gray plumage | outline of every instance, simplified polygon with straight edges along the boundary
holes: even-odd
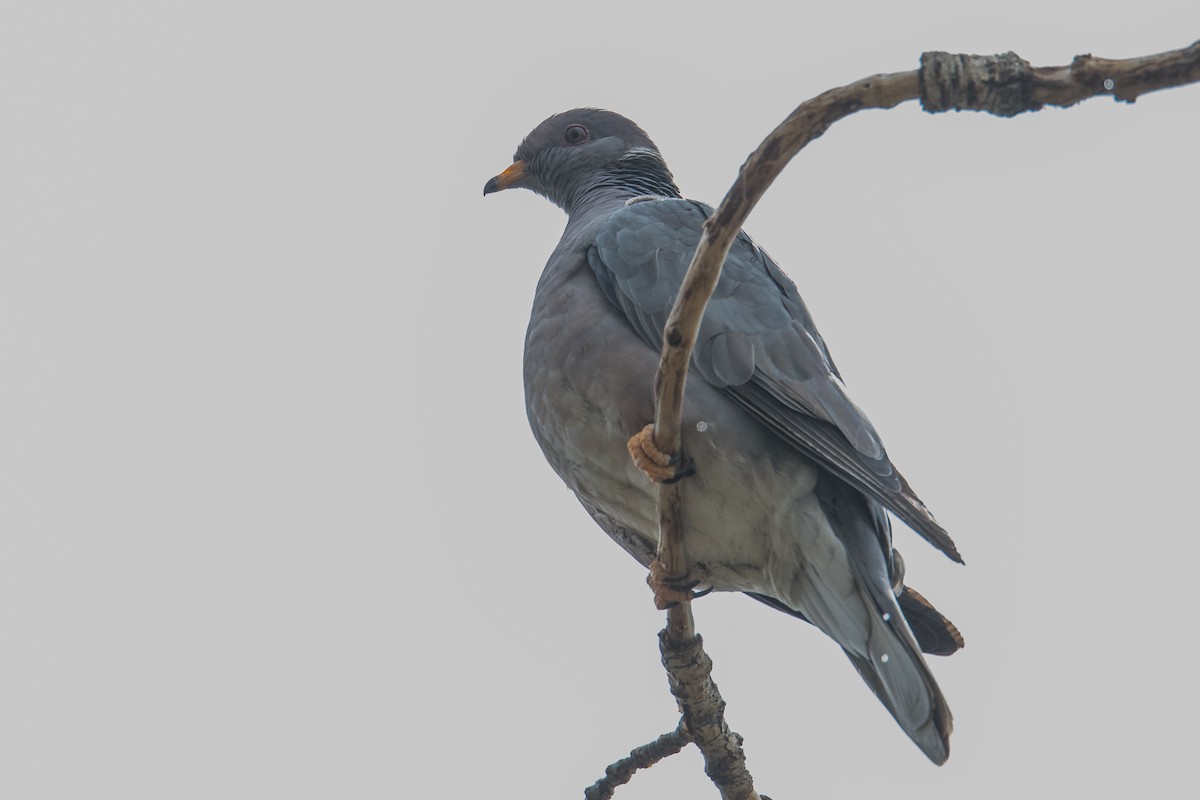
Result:
[[[684,518],[685,544],[698,586],[743,593],[813,623],[839,644],[868,684],[908,734],[936,764],[945,762],[952,723],[949,710],[920,652],[947,654],[963,646],[959,632],[921,596],[903,585],[903,562],[894,551],[885,507],[954,560],[961,561],[952,541],[894,468],[873,425],[847,395],[839,374],[795,286],[763,250],[742,232],[731,250],[701,326],[685,397],[683,450],[696,469],[685,485]],[[581,109],[550,117],[519,146],[513,166],[486,184],[485,193],[520,186],[544,195],[568,212],[568,224],[537,285],[527,338],[524,367],[527,409],[531,427],[549,462],[603,529],[645,566],[653,559],[657,538],[656,489],[630,461],[625,442],[653,418],[652,389],[665,321],[711,208],[682,198],[655,145],[635,123],[605,110]]]

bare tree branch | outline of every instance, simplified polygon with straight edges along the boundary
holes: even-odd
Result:
[[[664,758],[679,752],[692,740],[681,721],[675,730],[662,735],[652,742],[633,749],[629,755],[610,765],[606,768],[604,777],[598,780],[584,791],[585,800],[609,800],[614,794],[616,787],[629,782],[637,770],[648,768]]]
[[[1077,56],[1069,66],[1034,68],[1014,53],[987,57],[931,52],[922,55],[920,97],[925,111],[983,110],[1005,117],[1039,109],[1046,105],[1068,107],[1093,96],[1110,95],[1119,101],[1134,102],[1140,94],[1200,81],[1200,45],[1200,40],[1187,48],[1149,56],[1118,60],[1098,58],[1090,55]]]
[[[1006,117],[1052,105],[1067,107],[1092,96],[1109,95],[1130,103],[1143,93],[1200,81],[1200,41],[1187,48],[1151,56],[1120,60],[1078,56],[1066,67],[1033,68],[1015,54],[979,56],[933,52],[922,54],[920,70],[874,75],[824,93],[800,105],[751,153],[726,197],[703,226],[703,234],[664,329],[662,354],[655,387],[656,401],[653,441],[658,450],[681,457],[681,417],[688,366],[704,311],[729,250],[751,210],[787,164],[806,145],[822,135],[834,122],[865,108],[888,108],[919,98],[925,111],[978,110]],[[660,649],[687,728],[705,758],[706,771],[726,800],[760,800],[744,762],[740,736],[730,730],[723,717],[724,705],[711,679],[711,664],[697,636],[689,600],[668,609],[668,626],[660,635]],[[659,485],[660,532],[656,568],[667,580],[687,577],[690,568],[681,524],[684,483]]]
[[[675,642],[665,629],[659,636],[663,663],[668,673],[671,689],[684,713],[684,724],[704,756],[706,773],[718,788],[723,800],[759,800],[759,795],[755,792],[752,778],[746,768],[741,736],[729,729],[724,717],[725,703],[711,678],[712,662],[703,649],[702,637],[697,635],[686,642]]]

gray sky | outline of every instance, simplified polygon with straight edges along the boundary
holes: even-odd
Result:
[[[527,132],[549,114],[582,105],[606,106],[638,121],[659,144],[686,195],[717,202],[756,143],[802,99],[874,72],[913,69],[921,51],[1016,52],[1037,65],[1064,64],[1079,52],[1121,58],[1185,46],[1200,36],[1200,6],[1192,1],[1112,3],[660,4],[441,4],[412,15],[389,3],[9,4],[0,21],[0,519],[0,796],[15,798],[577,797],[609,762],[676,723],[654,641],[662,622],[636,564],[606,539],[544,464],[524,421],[519,359],[534,284],[565,217],[532,193],[480,194]],[[1123,793],[1171,795],[1191,775],[1198,697],[1193,574],[1200,552],[1192,501],[1200,434],[1195,366],[1200,87],[1188,87],[1123,105],[1104,100],[1017,118],[923,114],[913,105],[849,118],[798,157],[747,226],[798,283],[850,387],[913,486],[956,538],[968,566],[956,567],[903,528],[896,531],[911,581],[965,632],[966,651],[932,664],[957,719],[949,765],[934,769],[891,720],[829,639],[742,597],[707,597],[695,611],[760,789],[774,797],[1031,798]],[[619,798],[714,796],[693,750],[635,779]]]

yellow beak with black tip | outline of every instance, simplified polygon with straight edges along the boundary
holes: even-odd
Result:
[[[485,196],[491,193],[497,192],[511,187],[519,181],[525,174],[525,162],[519,159],[498,175],[490,179],[485,185],[483,192]]]

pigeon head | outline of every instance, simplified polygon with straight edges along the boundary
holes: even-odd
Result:
[[[546,197],[570,214],[588,200],[598,196],[632,197],[642,195],[681,196],[671,174],[654,143],[640,127],[621,115],[601,109],[577,109],[552,116],[535,128],[518,147],[511,166],[486,183],[484,195],[514,187],[526,188]]]

